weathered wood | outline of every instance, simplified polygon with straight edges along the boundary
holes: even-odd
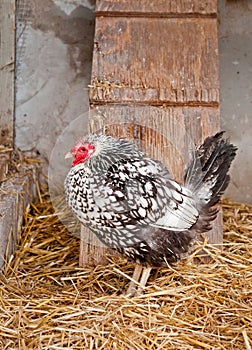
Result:
[[[220,127],[217,25],[216,18],[217,6],[216,1],[208,2],[196,1],[130,1],[104,1],[98,0],[92,72],[92,78],[90,92],[91,113],[90,120],[90,132],[102,131],[113,136],[121,136],[129,138],[153,158],[161,160],[169,169],[176,180],[181,181],[183,177],[183,172],[190,158],[190,149],[199,144],[208,136],[218,131]],[[88,229],[82,227],[82,235],[80,264],[101,262],[104,251]],[[214,229],[207,235],[211,243],[222,243],[221,213],[214,224]],[[92,248],[92,258],[88,257],[89,247],[84,247],[87,241],[98,246]]]
[[[109,250],[96,236],[95,234],[86,227],[82,226],[81,229],[81,240],[80,247],[79,266],[83,266],[87,265],[94,266],[98,264],[106,264],[106,259],[105,257]]]
[[[2,150],[0,146],[0,185],[2,181],[5,180],[7,175],[9,166],[9,162],[11,158],[12,153],[12,149],[5,149],[4,147]]]
[[[109,16],[121,16],[125,17],[129,15],[132,16],[141,15],[145,17],[150,16],[169,16],[174,15],[179,16],[184,15],[188,16],[192,15],[196,16],[197,15],[202,16],[207,15],[212,16],[216,16],[217,10],[217,0],[201,0],[203,1],[195,0],[157,0],[153,1],[147,0],[101,0],[96,0],[96,15]]]
[[[1,0],[0,4],[0,72],[0,140],[1,145],[13,147],[14,123],[14,71],[15,49],[15,0]]]
[[[124,102],[133,102],[146,103],[154,105],[170,104],[199,105],[219,105],[218,52],[217,29],[216,19],[188,18],[177,19],[163,18],[108,18],[104,17],[96,19],[96,30],[93,56],[92,77],[90,93],[90,98],[93,103]]]
[[[29,204],[36,195],[36,183],[38,175],[36,166],[30,165],[22,168],[19,173],[5,181],[0,187],[0,270],[4,263],[14,251],[17,243],[20,239],[21,226],[23,222],[24,212]]]

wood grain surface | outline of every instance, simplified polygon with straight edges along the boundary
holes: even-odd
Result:
[[[133,16],[142,15],[145,17],[150,16],[173,16],[171,15],[181,16],[185,15],[188,16],[192,15],[197,16],[197,15],[202,16],[208,15],[209,16],[216,16],[217,0],[201,0],[203,1],[195,0],[144,0],[96,0],[96,13],[98,17],[99,15],[106,16],[114,16],[118,15],[125,17],[129,15]]]
[[[206,137],[220,130],[218,55],[217,26],[217,1],[132,1],[120,0],[106,1],[98,0],[96,4],[97,13],[93,55],[92,76],[90,87],[90,132],[102,132],[115,136],[126,137],[152,157],[161,161],[166,165],[176,180],[182,182],[186,166],[190,160],[191,149],[200,144]],[[80,265],[103,263],[106,250],[87,228],[82,227],[82,235]],[[221,213],[214,223],[213,228],[207,235],[210,242],[219,245],[222,241]]]
[[[146,103],[154,105],[168,104],[199,105],[215,105],[219,104],[218,51],[217,30],[216,19],[188,18],[133,18],[101,17],[96,20],[96,30],[93,56],[92,77],[90,93],[90,98],[93,103],[126,102],[133,102]]]

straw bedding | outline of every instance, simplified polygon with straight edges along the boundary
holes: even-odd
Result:
[[[0,349],[106,349],[137,349],[241,349],[252,350],[252,206],[229,202],[224,202],[224,242],[223,253],[206,244],[205,249],[212,257],[212,262],[196,264],[191,257],[171,268],[165,268],[152,274],[144,294],[139,297],[127,298],[121,294],[129,282],[127,275],[131,276],[134,266],[121,257],[108,257],[108,266],[78,268],[79,240],[71,236],[66,229],[58,220],[46,194],[41,194],[39,203],[33,204],[26,216],[21,239],[17,252],[4,267],[0,280]]]

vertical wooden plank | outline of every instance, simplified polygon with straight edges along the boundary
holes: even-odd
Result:
[[[200,144],[208,136],[218,131],[220,127],[217,24],[217,1],[205,2],[203,7],[201,0],[179,1],[171,0],[166,2],[159,0],[155,4],[145,0],[141,0],[141,4],[131,0],[112,0],[106,1],[98,0],[96,4],[98,12],[96,26],[90,94],[91,109],[90,132],[102,131],[114,136],[125,136],[155,159],[159,159],[168,166],[177,181],[182,181],[183,171],[189,159],[190,148]],[[103,262],[102,256],[106,251],[86,228],[82,228],[82,236],[80,264]],[[207,234],[210,243],[222,243],[221,214],[214,223],[214,229]],[[92,248],[93,257],[89,257],[90,247],[85,247],[87,242],[97,246]]]
[[[6,146],[13,147],[14,127],[14,74],[15,52],[15,0],[1,0],[0,3],[0,131],[0,144]]]

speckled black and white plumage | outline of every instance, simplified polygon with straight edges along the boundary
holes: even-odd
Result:
[[[213,206],[218,202],[229,182],[228,170],[235,155],[236,148],[223,138],[223,133],[219,133],[206,139],[203,145],[196,149],[192,157],[192,161],[186,173],[183,186],[179,184],[172,179],[168,171],[161,163],[150,158],[145,154],[139,151],[129,142],[123,139],[117,139],[104,135],[89,135],[86,139],[82,139],[72,148],[71,152],[75,159],[65,181],[65,187],[67,202],[78,219],[87,226],[108,246],[115,249],[139,263],[155,267],[168,263],[173,263],[180,259],[190,248],[190,244],[197,233],[206,231],[210,229],[212,220],[216,217],[217,211]]]

